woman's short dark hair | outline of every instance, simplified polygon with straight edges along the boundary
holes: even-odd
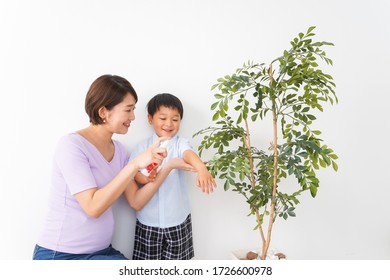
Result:
[[[114,75],[110,75],[106,74],[108,75],[103,75],[97,78],[91,85],[86,96],[85,103],[85,110],[89,117],[91,123],[95,125],[103,123],[103,119],[99,115],[99,109],[104,107],[108,110],[110,110],[115,106],[124,100],[124,99],[127,94],[131,94],[134,98],[136,103],[139,100],[136,93],[129,81],[122,77]]]
[[[162,106],[178,110],[181,120],[183,117],[183,106],[180,100],[180,99],[173,95],[168,93],[161,93],[156,95],[151,99],[150,100],[147,105],[147,110],[149,115],[153,116],[156,112]]]

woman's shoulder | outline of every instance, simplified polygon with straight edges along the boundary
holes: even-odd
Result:
[[[76,132],[70,132],[60,137],[60,138],[57,145],[57,150],[59,150],[63,152],[71,152],[71,151],[80,153],[84,153],[87,151],[93,151],[92,144],[86,139],[78,133]]]
[[[55,154],[55,157],[61,157],[72,155],[80,154],[84,154],[86,150],[86,146],[82,141],[81,136],[76,133],[71,132],[73,133],[68,133],[60,137],[57,143]]]
[[[81,144],[82,140],[82,136],[77,133],[78,132],[71,132],[61,136],[59,140],[59,144],[61,145],[62,144]]]

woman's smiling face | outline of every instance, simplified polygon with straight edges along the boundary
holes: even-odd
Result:
[[[127,94],[122,101],[112,108],[107,114],[107,124],[110,128],[113,133],[123,134],[127,133],[131,123],[135,118],[134,109],[135,111],[135,100],[132,94]]]

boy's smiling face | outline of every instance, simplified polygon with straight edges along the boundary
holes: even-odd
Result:
[[[160,106],[153,116],[148,115],[148,119],[149,123],[153,126],[154,130],[159,137],[171,137],[175,136],[178,132],[180,128],[181,117],[179,112],[176,108],[172,108],[164,106]]]

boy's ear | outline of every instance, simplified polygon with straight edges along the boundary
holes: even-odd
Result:
[[[152,120],[153,118],[149,113],[148,116],[148,120],[149,124],[152,124]]]

